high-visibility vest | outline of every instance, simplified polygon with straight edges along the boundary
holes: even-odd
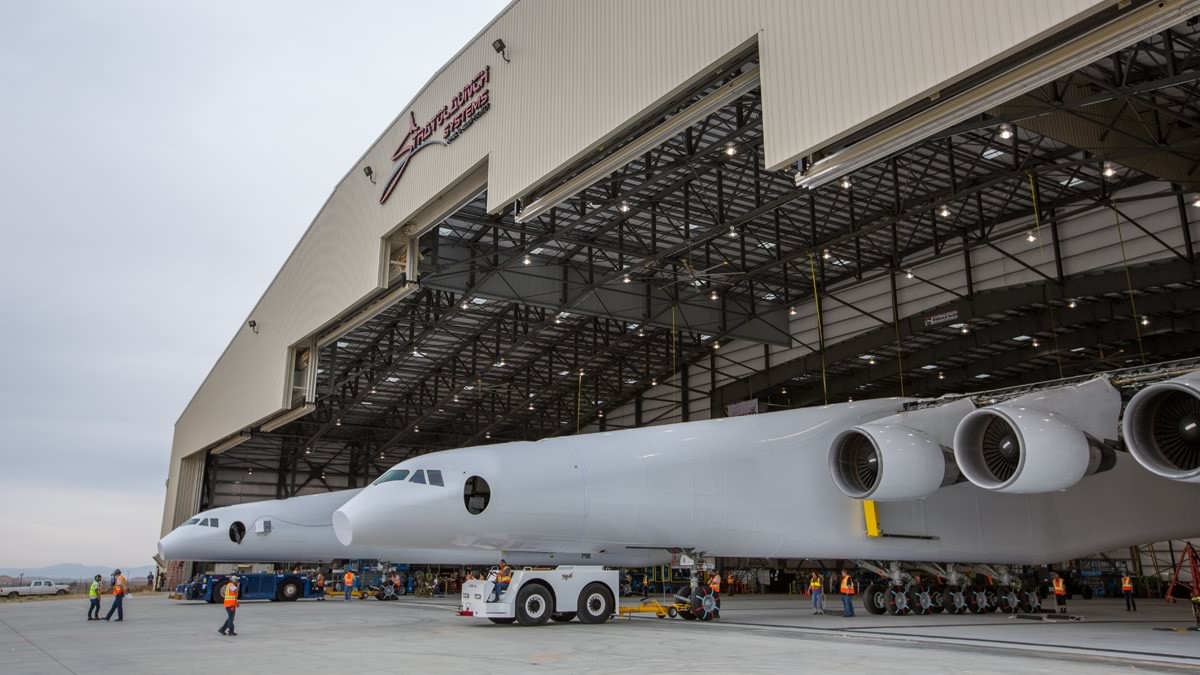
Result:
[[[854,583],[849,575],[843,575],[840,586],[840,593],[850,595],[856,594],[855,593]]]
[[[1133,591],[1133,585],[1132,578],[1128,576],[1123,576],[1121,579],[1121,587],[1122,591]]]
[[[320,588],[324,587],[325,583],[325,579],[322,573],[317,575],[316,582],[316,587]]]
[[[351,572],[346,572],[344,576],[344,585],[348,588],[352,588],[354,583],[355,575]]]
[[[815,577],[810,579],[809,583],[810,589],[815,590],[822,590],[822,582],[819,577]]]
[[[115,595],[123,595],[126,591],[126,580],[124,576],[118,575],[114,582],[112,592]]]
[[[1066,587],[1065,580],[1059,577],[1052,580],[1055,595],[1066,595]]]
[[[710,588],[713,592],[720,592],[721,588],[721,578],[719,574],[714,574],[710,579],[708,584]]]
[[[506,565],[500,568],[497,575],[497,583],[510,583],[512,578],[511,568]]]
[[[227,608],[236,608],[238,604],[239,588],[238,584],[230,582],[226,585],[224,591],[224,606]]]
[[[93,581],[89,589],[89,598],[99,598],[101,591],[101,582]]]

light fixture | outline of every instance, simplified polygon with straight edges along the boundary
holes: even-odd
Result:
[[[736,226],[730,225],[728,233],[731,238],[736,238],[738,237],[738,233],[735,227]]]
[[[490,432],[486,432],[485,434],[485,438],[490,440],[491,436]]]
[[[831,254],[829,249],[827,248],[823,250],[822,258],[827,260],[831,258]]]
[[[733,156],[737,154],[737,150],[734,144],[731,143],[726,146],[725,153],[728,156]]]
[[[640,337],[644,337],[645,335],[644,330],[640,329],[637,332],[637,336]]]
[[[1037,339],[1034,339],[1031,344],[1035,348],[1039,347],[1040,343]]]
[[[951,216],[951,211],[947,205],[943,205],[939,208],[938,215],[944,218]]]
[[[526,254],[523,258],[523,264],[526,265],[530,265],[532,262],[530,255]]]
[[[658,383],[657,382],[656,378],[651,380],[651,386],[657,386]]]
[[[797,314],[797,310],[795,306],[792,306],[789,310],[789,315],[794,316]]]
[[[305,452],[305,454],[311,454],[311,447],[306,447]]]
[[[781,396],[782,395],[787,395],[787,391],[786,387],[780,389]]]
[[[1036,235],[1032,232],[1034,231],[1028,231],[1026,234],[1026,240],[1031,243],[1035,242],[1036,240]]]
[[[461,303],[460,308],[463,310],[468,310],[469,308],[469,303],[465,300]]]
[[[629,204],[626,202],[620,202],[622,203],[618,206],[618,210],[623,213],[629,212],[630,208]]]
[[[710,294],[710,300],[714,301],[718,300],[719,296],[718,292],[714,289]]]
[[[720,345],[719,341],[714,341],[713,344],[713,349],[717,351],[720,347]]]
[[[253,475],[253,471],[252,468],[249,468],[248,471],[248,476],[252,476]]]
[[[938,379],[940,380],[944,380],[945,378],[944,374],[943,372],[939,372],[938,375]]]
[[[371,394],[376,394],[376,389],[373,387],[371,390]]]
[[[420,430],[419,426],[414,426],[413,431],[419,433],[420,431]]]
[[[578,372],[579,377],[583,377],[585,374],[585,370],[581,368]]]
[[[459,403],[459,399],[458,395],[454,395],[453,398],[453,402],[457,403],[458,401]]]
[[[528,410],[531,411],[535,410],[534,409],[534,406],[531,402],[528,406]]]
[[[247,322],[248,327],[251,329],[254,334],[258,334],[258,329],[256,320],[252,319]]]
[[[1141,319],[1141,325],[1145,326],[1150,324],[1148,323],[1150,323],[1148,316],[1143,315]]]
[[[876,363],[876,359],[872,357],[868,360],[868,364],[871,365],[875,365]]]
[[[370,181],[372,184],[376,184],[376,180],[375,180],[372,167],[368,165],[363,167],[363,171],[365,175]]]
[[[602,410],[600,411],[598,411],[597,415],[599,418],[603,418],[604,416],[604,411]]]
[[[840,186],[844,189],[849,189],[852,185],[851,179],[848,175],[841,178]]]
[[[623,277],[623,283],[627,283],[625,284],[631,283],[631,278],[629,274],[625,274]]]
[[[1116,175],[1116,165],[1109,161],[1105,161],[1103,165],[1103,175],[1110,178]]]
[[[906,278],[908,279],[912,279],[914,278],[914,274],[911,268],[907,270],[906,271]]]
[[[1076,300],[1072,299],[1070,300],[1069,300],[1067,304],[1068,308],[1073,309],[1077,307],[1077,303]]]
[[[379,456],[380,459],[384,459],[385,457],[385,455],[382,451]]]
[[[969,333],[969,326],[965,324],[959,329],[962,334],[966,334]]]
[[[501,39],[497,39],[493,41],[492,46],[495,52],[501,56],[505,62],[511,62],[507,54],[507,48],[505,42]]]
[[[335,422],[335,426],[341,426],[342,423],[339,417]]]
[[[498,367],[502,367],[500,368],[506,367],[506,362],[503,358],[497,363]]]
[[[998,133],[1001,138],[1007,140],[1012,138],[1014,134],[1012,126],[1006,123],[1004,123],[998,126]]]
[[[562,322],[561,318],[557,317],[555,317],[554,322],[557,325],[561,324]]]
[[[1200,193],[1197,193],[1192,196],[1192,201],[1191,205],[1194,207],[1200,207]]]

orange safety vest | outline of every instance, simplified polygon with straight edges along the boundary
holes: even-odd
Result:
[[[721,578],[719,574],[714,574],[710,579],[708,584],[711,590],[715,592],[719,593],[721,589]]]
[[[1121,579],[1121,587],[1122,591],[1133,591],[1133,587],[1132,578],[1128,576],[1123,576]]]
[[[224,607],[229,608],[235,608],[238,606],[239,586],[235,583],[230,583],[225,586],[224,593]]]
[[[126,587],[127,583],[126,578],[122,575],[118,575],[112,589],[113,595],[123,595],[126,591]]]
[[[345,587],[349,588],[353,587],[355,577],[352,572],[346,572],[344,575],[344,583]]]
[[[1060,577],[1052,580],[1055,595],[1061,596],[1066,595],[1066,589],[1065,580]]]
[[[844,575],[841,580],[840,591],[843,594],[851,595],[855,594],[854,584],[850,576]]]
[[[510,583],[512,578],[511,568],[506,565],[499,569],[497,576],[497,583]]]

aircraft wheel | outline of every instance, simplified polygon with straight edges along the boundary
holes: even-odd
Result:
[[[496,624],[503,624],[505,625],[514,623],[517,620],[513,617],[503,618],[489,617],[488,620]]]
[[[565,612],[563,613],[556,613],[551,616],[551,620],[557,622],[564,623],[572,621],[576,618],[576,612]]]
[[[961,614],[966,612],[968,608],[965,595],[962,589],[956,585],[947,585],[942,593],[943,606],[946,612],[953,614]]]
[[[994,613],[998,608],[997,600],[995,592],[989,588],[985,588],[984,592],[986,600],[985,610],[989,613]]]
[[[720,596],[709,587],[705,586],[699,588],[691,595],[691,603],[692,613],[700,620],[707,621],[720,617]]]
[[[522,587],[518,594],[516,604],[516,617],[519,623],[524,626],[534,626],[541,625],[547,622],[553,612],[553,602],[549,591],[541,585],[531,583]]]
[[[580,594],[577,604],[578,611],[577,615],[580,622],[586,624],[601,624],[606,622],[612,614],[615,608],[614,601],[611,590],[604,584],[598,582],[594,582],[584,587]]]
[[[889,586],[884,595],[888,614],[902,616],[907,615],[912,612],[911,601],[911,597],[906,591],[899,587],[895,586]]]
[[[965,588],[963,592],[967,607],[971,613],[978,614],[984,613],[987,609],[987,603],[986,596],[982,588],[977,585],[972,585]]]
[[[1003,585],[998,588],[996,596],[996,603],[999,610],[1006,613],[1014,613],[1017,611],[1019,604],[1011,586]]]
[[[863,595],[863,602],[864,608],[868,613],[876,615],[883,614],[887,609],[887,603],[886,596],[888,589],[880,584],[875,583],[868,585]]]
[[[932,600],[931,593],[922,589],[912,589],[909,593],[910,606],[914,614],[921,615],[926,615],[931,614],[934,606]]]
[[[930,606],[929,608],[931,612],[936,614],[945,611],[944,598],[944,587],[939,585],[933,587],[929,590]]]

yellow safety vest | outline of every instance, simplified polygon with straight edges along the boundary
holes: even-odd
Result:
[[[101,593],[101,586],[100,582],[93,581],[89,589],[89,598],[98,598]]]
[[[811,589],[822,589],[822,581],[818,578],[814,578],[809,580],[809,585]]]

